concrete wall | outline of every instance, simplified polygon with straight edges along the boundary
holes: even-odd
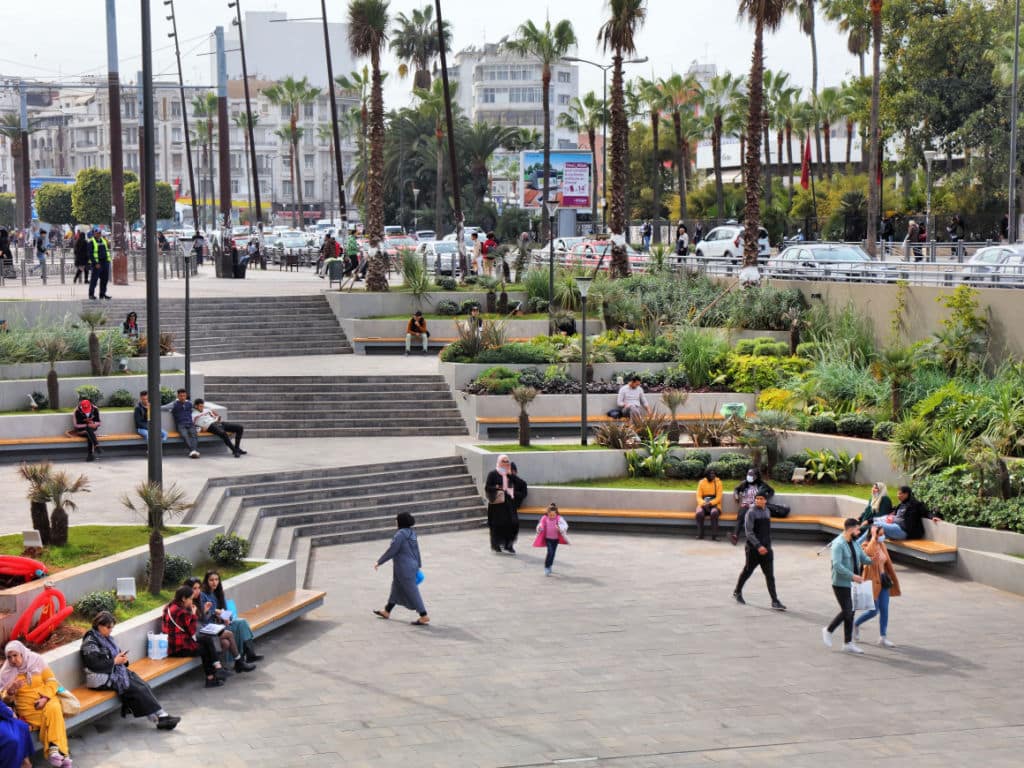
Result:
[[[813,304],[812,294],[817,294],[831,307],[838,309],[851,303],[870,319],[874,327],[876,340],[879,345],[888,344],[890,335],[891,310],[895,306],[898,287],[894,284],[849,284],[818,282],[773,280],[772,285],[781,288],[797,288]],[[1008,355],[1018,358],[1024,357],[1024,303],[1020,289],[979,288],[979,306],[987,311],[992,325],[992,352],[998,359]],[[941,323],[950,313],[935,299],[953,293],[954,287],[908,286],[906,290],[906,307],[903,318],[905,340],[912,342],[931,338],[932,334],[941,329]]]
[[[26,438],[64,435],[72,426],[72,414],[40,412],[34,413],[0,415],[0,434],[5,438]],[[105,411],[101,408],[102,425],[99,434],[136,434],[133,410],[117,411]],[[163,428],[168,432],[177,431],[170,412],[161,412],[161,421]],[[210,403],[226,421],[228,417],[227,409],[214,403]],[[86,446],[83,439],[82,447]]]
[[[50,367],[48,363],[20,363],[0,366],[0,381],[4,380],[25,379],[29,378],[44,379],[48,375]],[[59,377],[82,376],[91,376],[91,362],[87,361],[62,361],[55,365]],[[184,370],[184,356],[179,353],[160,357],[160,371],[177,370]],[[127,358],[129,371],[142,372],[147,371],[147,358],[142,357]]]
[[[83,302],[79,300],[68,300],[64,301],[5,301],[0,307],[0,319],[6,320],[10,328],[29,328],[41,325],[50,325],[63,323],[67,318],[78,322],[78,315],[82,310]]]
[[[879,480],[884,482],[890,487],[908,482],[907,477],[894,466],[889,455],[892,443],[841,436],[795,431],[790,433],[780,441],[782,457],[801,454],[808,448],[815,450],[830,449],[836,452],[844,450],[852,456],[858,452],[862,454],[862,460],[858,468],[855,480],[860,483],[872,483]]]
[[[472,299],[484,306],[486,302],[486,292],[437,291],[429,293],[419,301],[410,293],[398,291],[380,293],[360,292],[325,291],[324,295],[339,321],[343,321],[350,318],[366,318],[383,316],[411,314],[418,309],[425,312],[432,312],[440,300],[449,299],[459,304]],[[522,291],[508,291],[509,302],[525,301],[527,295]]]
[[[463,389],[484,371],[496,366],[495,364],[450,363],[439,360],[439,371],[445,378],[452,391]],[[668,368],[675,367],[676,363],[642,362],[617,362],[613,363],[598,363],[593,365],[593,380],[611,380],[616,372],[632,370],[647,371],[660,371]],[[503,367],[518,371],[530,368],[545,370],[549,364],[499,364]],[[579,363],[565,365],[566,374],[571,378],[579,381]]]
[[[352,333],[351,339],[363,337],[405,337],[407,319],[395,320],[346,319]],[[506,320],[504,324],[506,334],[510,339],[533,338],[548,334],[548,321],[544,319],[513,319]],[[458,338],[458,331],[456,325],[456,318],[451,319],[428,319],[427,324],[428,331],[435,337],[448,338]],[[603,329],[602,320],[595,318],[588,318],[588,335],[601,333]],[[458,318],[464,320],[465,316]]]
[[[76,407],[79,402],[74,389],[86,385],[97,386],[103,394],[104,403],[114,391],[125,388],[137,399],[138,392],[147,388],[147,376],[144,374],[97,377],[89,376],[59,377],[60,408]],[[28,410],[29,397],[34,391],[47,395],[47,386],[45,378],[23,379],[0,382],[0,411]],[[184,374],[161,374],[161,385],[170,387],[174,390],[184,386]],[[203,397],[204,389],[204,374],[194,372],[192,376],[193,397]]]

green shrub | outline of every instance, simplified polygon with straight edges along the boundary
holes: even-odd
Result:
[[[712,458],[710,452],[691,449],[684,452],[681,456],[682,460],[700,462],[703,468],[705,467],[711,462]]]
[[[886,441],[890,441],[897,424],[891,421],[884,421],[876,423],[872,431],[872,436],[875,440]]]
[[[811,418],[808,424],[807,431],[816,433],[827,434],[837,434],[838,430],[835,419],[829,415],[821,414]]]
[[[779,358],[750,356],[728,355],[725,374],[731,390],[741,392],[751,392],[780,386],[797,375],[804,372],[811,366],[811,362],[803,358],[795,357],[783,357]]]
[[[716,460],[709,463],[704,469],[705,473],[708,470],[714,470],[719,477],[724,480],[737,480],[745,476],[746,469],[749,465],[749,462],[745,462],[741,465],[737,463],[730,463]]]
[[[238,565],[249,554],[249,541],[231,532],[230,534],[218,534],[210,543],[208,551],[214,562],[222,566],[229,566]]]
[[[773,466],[771,473],[771,478],[778,482],[790,483],[796,466],[793,462],[787,461],[780,461]]]
[[[690,382],[686,371],[681,365],[663,370],[661,380],[662,385],[668,388],[683,389],[689,389]]]
[[[449,362],[468,363],[473,362],[472,358],[468,355],[464,344],[460,341],[455,341],[443,348],[439,356],[442,361]]]
[[[663,382],[664,371],[660,370],[626,370],[614,373],[614,379],[621,378],[624,383],[628,383],[634,376],[639,376],[641,381],[641,386],[645,389],[649,389],[660,386]]]
[[[459,314],[469,314],[474,307],[479,308],[481,306],[479,301],[475,299],[468,299],[461,302]]]
[[[457,282],[455,278],[446,276],[437,276],[434,281],[439,289],[451,291],[456,290],[457,286]]]
[[[987,527],[1024,533],[1024,497],[1017,495],[1004,500],[987,494],[985,489],[980,488],[977,476],[966,466],[958,466],[931,473],[915,481],[914,486],[915,496],[933,512],[939,514],[945,521],[956,524]]]
[[[735,345],[733,349],[734,353],[738,355],[753,355],[755,348],[755,339],[740,339]]]
[[[132,407],[135,403],[135,399],[131,392],[126,389],[119,389],[112,393],[108,400],[108,407]]]
[[[193,563],[183,556],[173,555],[167,555],[165,559],[164,572],[162,584],[166,587],[176,587],[182,585],[184,581],[192,575],[193,569]],[[149,577],[151,562],[147,560],[145,571],[147,582]]]
[[[112,590],[91,592],[85,595],[76,602],[74,606],[76,612],[81,616],[91,620],[95,615],[101,611],[108,611],[112,613],[116,610],[117,604],[116,592]]]
[[[543,389],[544,383],[544,374],[536,368],[526,368],[519,372],[519,382],[520,386],[531,387],[539,391]]]
[[[485,364],[497,363],[516,364],[536,364],[554,362],[553,358],[543,349],[531,343],[512,343],[496,348],[482,350],[476,357],[474,362]]]
[[[728,344],[714,333],[695,328],[686,327],[676,333],[677,358],[682,368],[686,371],[690,385],[697,389],[709,386],[719,370],[725,363],[729,351]]]
[[[836,421],[836,426],[838,434],[847,436],[863,438],[868,438],[872,437],[874,426],[874,421],[869,415],[861,413],[855,413],[842,416]]]
[[[673,454],[666,460],[665,473],[668,477],[673,478],[690,480],[699,479],[704,475],[705,469],[705,465],[700,461],[687,458],[681,458]]]
[[[519,373],[507,368],[497,366],[488,369],[478,376],[471,385],[472,391],[481,391],[488,394],[509,394],[519,383]]]
[[[789,345],[783,342],[779,342],[769,339],[757,339],[755,347],[754,354],[761,357],[786,357],[789,353]]]
[[[103,396],[101,391],[98,387],[91,385],[83,385],[75,388],[76,400],[80,401],[84,399],[90,400],[94,405],[98,406],[102,404]]]
[[[540,314],[548,312],[550,303],[547,299],[540,297],[532,297],[527,300],[526,304],[527,310],[531,313],[536,313]]]
[[[175,391],[170,386],[160,386],[160,400],[162,406],[172,402],[176,397]]]
[[[797,356],[809,359],[817,359],[820,355],[821,345],[816,342],[802,342],[797,345],[796,350],[796,354]]]
[[[448,299],[442,299],[435,305],[435,311],[439,314],[447,316],[453,316],[459,314],[459,305],[454,300]]]

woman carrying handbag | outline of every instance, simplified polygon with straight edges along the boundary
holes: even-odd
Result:
[[[497,458],[496,468],[488,473],[485,482],[485,492],[488,503],[487,511],[492,551],[499,554],[503,549],[510,554],[515,554],[514,543],[518,533],[518,518],[516,513],[515,484],[511,471],[511,461],[507,455],[502,454]]]
[[[881,647],[892,648],[896,645],[888,639],[887,633],[889,614],[889,598],[901,595],[900,585],[891,559],[884,541],[884,530],[879,526],[872,526],[869,540],[863,546],[864,553],[871,558],[871,564],[864,567],[864,578],[871,581],[874,593],[875,607],[862,614],[855,622],[854,641],[859,640],[859,626],[878,615],[880,636],[878,643]]]

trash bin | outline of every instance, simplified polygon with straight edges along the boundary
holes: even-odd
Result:
[[[230,279],[234,278],[234,266],[231,249],[215,245],[213,254],[215,265],[216,277]]]
[[[234,278],[239,279],[245,279],[248,263],[248,259],[244,259],[239,263],[235,264],[234,269]]]

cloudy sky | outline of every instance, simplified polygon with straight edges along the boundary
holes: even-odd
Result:
[[[5,29],[4,44],[0,50],[0,75],[74,81],[86,74],[103,75],[106,69],[104,0],[34,0],[29,14],[22,3],[0,2],[0,29]],[[720,71],[745,72],[749,66],[752,28],[736,19],[735,0],[648,0],[648,22],[638,37],[639,54],[649,56],[650,63],[631,67],[632,74],[659,77],[686,70],[692,61],[714,63]],[[554,20],[569,18],[576,28],[580,57],[607,60],[594,41],[605,12],[605,0],[564,0],[560,3],[525,0],[511,3],[486,0],[443,0],[442,10],[454,29],[454,50],[507,36],[528,17],[540,24],[548,14]],[[176,0],[186,79],[197,84],[210,81],[210,57],[197,55],[209,49],[209,37],[215,25],[229,26],[234,13],[227,8],[227,0]],[[810,46],[791,18],[766,41],[766,66],[790,72],[795,83],[809,88],[811,76]],[[847,52],[842,38],[831,23],[819,19],[819,86],[835,85],[858,71],[857,60]],[[119,55],[124,79],[132,80],[140,67],[140,3],[136,0],[118,0]],[[175,74],[173,52],[166,35],[170,28],[161,0],[152,0],[155,72],[167,76]],[[242,0],[243,10],[283,10],[293,17],[320,15],[320,0]],[[390,77],[385,95],[387,106],[400,106],[408,103],[410,84]],[[593,67],[581,67],[582,90],[602,90],[601,73]],[[391,15],[423,6],[425,0],[391,0]],[[343,21],[347,4],[338,0],[328,0],[327,9],[332,21]],[[295,56],[316,55],[316,51],[297,51]],[[385,67],[392,70],[396,65],[389,56]]]

